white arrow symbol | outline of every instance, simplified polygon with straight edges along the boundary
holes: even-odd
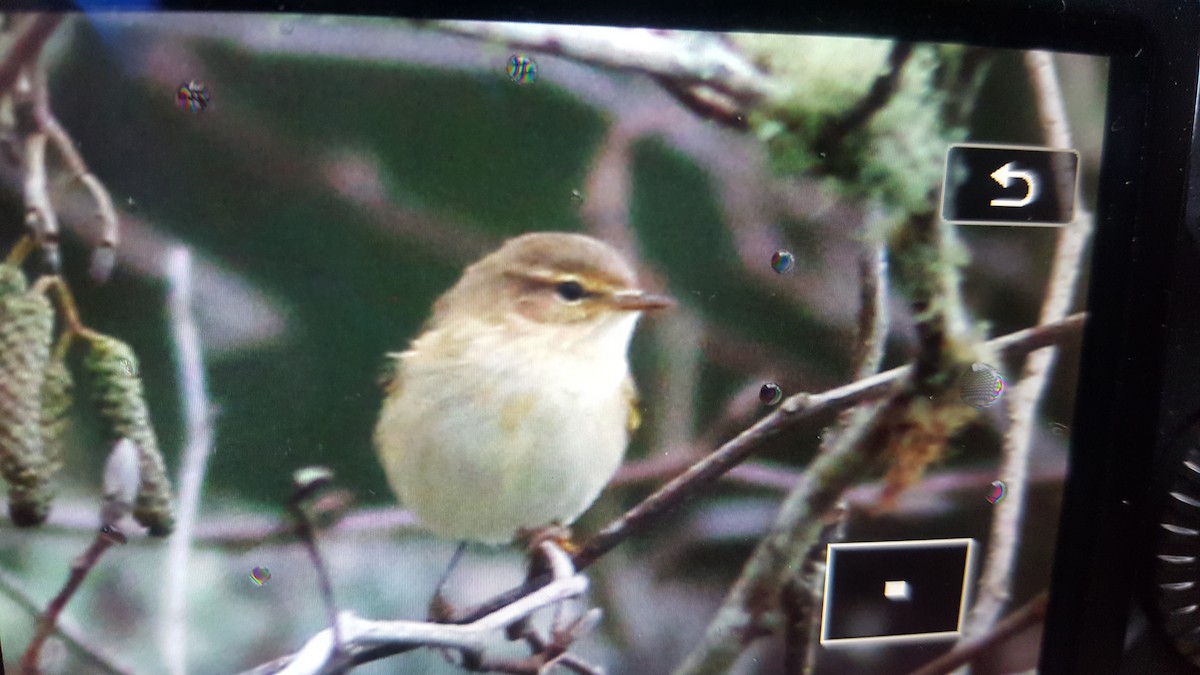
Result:
[[[1007,189],[1014,178],[1026,182],[1027,190],[1025,196],[1020,199],[1010,199],[998,198],[990,201],[990,206],[1017,208],[1026,206],[1038,196],[1039,189],[1035,174],[1029,171],[1015,170],[1013,162],[1009,162],[999,168],[989,175],[1001,186]]]

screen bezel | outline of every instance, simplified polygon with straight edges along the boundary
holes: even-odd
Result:
[[[987,3],[948,3],[935,0],[834,0],[788,4],[750,0],[711,0],[701,5],[620,1],[563,3],[540,0],[504,6],[477,0],[456,0],[437,4],[373,0],[313,0],[256,3],[239,0],[84,1],[9,0],[13,11],[270,11],[664,27],[684,29],[795,32],[884,37],[926,42],[959,42],[998,48],[1070,51],[1111,57],[1103,158],[1098,194],[1085,332],[1068,470],[1039,673],[1118,671],[1128,610],[1153,530],[1148,491],[1153,450],[1173,430],[1157,428],[1162,405],[1172,394],[1162,389],[1172,262],[1195,265],[1200,259],[1187,232],[1200,236],[1200,207],[1187,172],[1198,150],[1194,139],[1200,32],[1200,7],[1184,2],[1073,0],[997,0]]]

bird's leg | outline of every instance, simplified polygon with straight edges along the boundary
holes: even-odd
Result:
[[[447,567],[440,577],[428,606],[429,621],[441,623],[450,621],[454,614],[453,607],[445,598],[444,591],[449,582],[450,576],[461,560],[467,546],[466,542],[460,542],[455,550]]]

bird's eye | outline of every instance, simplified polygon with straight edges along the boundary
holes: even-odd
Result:
[[[557,284],[555,288],[556,294],[565,301],[570,302],[577,302],[587,295],[585,290],[580,283],[573,281],[564,281]]]

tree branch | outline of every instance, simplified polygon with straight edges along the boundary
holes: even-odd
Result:
[[[21,159],[24,172],[24,194],[27,224],[36,236],[51,270],[57,271],[60,264],[58,246],[59,230],[57,216],[48,194],[46,174],[46,152],[48,143],[62,157],[73,177],[79,180],[89,192],[95,202],[101,226],[100,244],[93,257],[92,276],[102,281],[108,277],[113,267],[118,234],[117,216],[110,195],[98,178],[91,173],[71,138],[54,115],[49,104],[45,74],[39,62],[41,50],[46,40],[62,20],[63,14],[39,14],[30,21],[30,26],[18,39],[0,66],[0,95],[11,94],[16,120],[16,134],[22,145]]]
[[[48,192],[46,152],[48,139],[44,131],[40,127],[35,110],[39,107],[38,100],[39,93],[35,85],[36,64],[30,64],[20,71],[14,86],[14,110],[17,121],[16,134],[21,146],[21,162],[23,173],[23,197],[26,214],[25,221],[28,228],[35,236],[47,264],[54,273],[60,268],[60,255],[58,247],[59,230],[56,213]]]
[[[888,279],[888,249],[881,243],[865,244],[859,260],[860,306],[857,342],[854,359],[854,372],[857,380],[878,373],[882,363],[889,329],[888,302],[889,298]]]
[[[532,615],[539,610],[582,595],[587,590],[588,580],[582,575],[577,574],[553,582],[530,594],[466,625],[405,621],[368,621],[345,611],[337,618],[344,646],[349,653],[387,646],[392,654],[424,647],[446,648],[476,655],[483,655],[488,636]],[[242,675],[314,675],[325,672],[324,668],[334,649],[333,629],[329,628],[314,636],[295,654],[248,671]]]
[[[70,573],[64,586],[50,603],[39,621],[37,630],[20,661],[22,675],[36,675],[40,672],[39,663],[41,650],[47,640],[54,631],[61,613],[108,548],[118,543],[123,543],[123,536],[106,526],[99,531],[87,551],[72,563]]]
[[[28,26],[14,42],[11,48],[0,63],[0,94],[10,91],[16,82],[23,68],[37,61],[46,42],[66,16],[64,13],[39,13],[27,22]]]
[[[503,22],[435,21],[423,25],[445,32],[503,43],[513,47],[561,55],[596,66],[634,71],[681,86],[700,85],[737,103],[745,105],[776,95],[777,91],[768,78],[731,47],[719,39],[698,37],[691,33],[676,31]]]
[[[118,243],[119,231],[118,220],[111,196],[100,180],[91,172],[73,140],[53,113],[49,103],[44,71],[39,67],[33,75],[34,97],[34,113],[38,129],[43,133],[64,161],[72,176],[86,188],[96,206],[96,216],[100,225],[100,235],[92,261],[91,272],[93,279],[104,281],[110,276],[115,264],[115,249]]]
[[[1050,349],[1031,354],[1025,363],[1020,379],[1007,395],[1010,424],[1003,440],[1002,457],[998,478],[1006,484],[1008,492],[1004,500],[996,504],[984,567],[979,581],[978,594],[964,632],[965,636],[981,635],[992,626],[1008,601],[1018,549],[1021,522],[1024,512],[1030,447],[1037,409],[1053,366],[1056,350]],[[1083,258],[1092,230],[1090,215],[1079,208],[1075,222],[1061,228],[1040,317],[1042,324],[1055,322],[1066,316],[1072,304]],[[1062,97],[1052,59],[1048,52],[1026,52],[1025,61],[1034,90],[1045,141],[1049,147],[1071,148],[1071,138]],[[1065,194],[1074,197],[1075,185],[1059,187],[1070,191]]]
[[[913,53],[913,44],[906,42],[896,42],[888,54],[888,71],[877,76],[866,95],[844,114],[827,125],[823,133],[819,135],[819,143],[813,148],[819,153],[833,153],[841,149],[850,134],[866,125],[872,117],[886,106],[899,88],[904,67]]]

